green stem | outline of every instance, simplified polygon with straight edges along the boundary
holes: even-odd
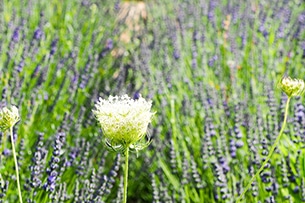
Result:
[[[125,161],[124,176],[124,190],[123,199],[123,203],[127,203],[127,194],[128,178],[128,161],[129,151],[129,147],[127,147],[125,153]]]
[[[20,203],[24,202],[22,200],[22,198],[20,185],[19,176],[19,172],[17,159],[16,154],[14,142],[13,135],[13,127],[10,127],[10,133],[12,148],[15,165],[16,173],[17,184],[19,197]]]
[[[260,168],[256,173],[251,179],[242,193],[237,199],[236,201],[237,203],[240,202],[243,197],[254,181],[259,175],[262,171],[267,163],[270,159],[272,155],[280,140],[281,136],[282,135],[285,128],[288,114],[288,110],[289,104],[291,97],[288,97],[286,104],[285,110],[284,119],[281,129],[274,143],[271,148],[267,157]]]

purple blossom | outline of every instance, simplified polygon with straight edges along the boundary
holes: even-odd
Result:
[[[37,28],[34,33],[33,35],[33,39],[38,40],[40,40],[41,39],[43,35],[43,31],[39,28]]]
[[[19,31],[19,27],[17,27],[14,31],[12,37],[12,41],[16,43],[19,41],[20,36]]]

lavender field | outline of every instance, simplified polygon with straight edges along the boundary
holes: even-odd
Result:
[[[10,105],[17,106],[21,120],[13,126],[13,134],[17,155],[22,198],[27,203],[63,202],[76,203],[121,203],[123,196],[123,176],[124,158],[122,154],[108,151],[103,141],[103,133],[92,111],[99,98],[127,94],[136,100],[141,94],[144,99],[152,100],[152,109],[155,113],[147,132],[152,142],[146,149],[129,155],[128,203],[152,202],[157,203],[183,202],[188,203],[234,203],[251,178],[263,163],[282,126],[287,97],[277,86],[284,75],[305,80],[305,2],[298,0],[265,0],[259,1],[217,0],[149,0],[145,1],[77,0],[0,0],[0,108]],[[291,99],[286,128],[274,153],[262,172],[246,193],[242,203],[305,202],[305,104],[304,95]],[[7,203],[19,202],[12,146],[8,133],[0,132],[0,202]]]

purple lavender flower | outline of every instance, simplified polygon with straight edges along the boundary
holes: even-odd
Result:
[[[49,166],[46,171],[48,175],[47,181],[43,186],[45,190],[50,190],[51,192],[55,190],[56,186],[56,182],[60,177],[59,178],[58,173],[60,158],[61,154],[60,152],[64,143],[65,143],[65,133],[61,132],[58,132],[56,135],[54,142],[53,148],[53,153],[50,161],[49,162]]]
[[[33,39],[38,40],[40,40],[41,39],[43,35],[43,31],[39,28],[37,28],[34,33],[33,35]]]
[[[57,49],[57,45],[58,39],[56,39],[52,41],[51,45],[50,49],[51,48],[50,54],[52,57],[55,53]]]
[[[11,150],[7,149],[4,149],[2,153],[4,156],[10,156],[11,154]]]
[[[12,37],[12,41],[16,43],[19,41],[20,34],[19,33],[19,27],[17,27],[14,31]]]

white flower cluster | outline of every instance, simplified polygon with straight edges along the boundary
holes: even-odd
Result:
[[[12,105],[10,109],[6,107],[0,109],[0,131],[4,132],[4,131],[8,130],[8,129],[16,124],[19,120],[19,115],[17,107],[13,106]]]
[[[108,100],[105,100],[99,97],[99,101],[95,104],[96,110],[92,110],[100,124],[105,138],[107,143],[111,145],[120,145],[124,148],[135,144],[145,136],[148,126],[154,113],[150,112],[152,104],[152,102],[146,100],[140,96],[140,98],[136,100],[131,99],[127,94],[122,96],[110,96]]]
[[[283,77],[279,84],[279,87],[286,93],[288,97],[295,96],[299,96],[303,94],[305,90],[305,85],[303,80],[299,79],[292,79],[289,77]]]

